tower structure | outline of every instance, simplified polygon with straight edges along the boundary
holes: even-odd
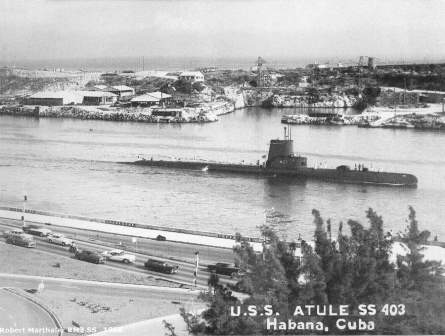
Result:
[[[262,87],[265,85],[263,69],[263,66],[266,62],[263,58],[259,56],[257,60],[257,65],[256,63],[257,69],[257,85],[258,87]]]

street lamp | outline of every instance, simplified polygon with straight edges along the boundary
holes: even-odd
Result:
[[[25,226],[25,219],[26,207],[27,195],[24,195],[23,207],[23,211],[22,220],[23,226]]]

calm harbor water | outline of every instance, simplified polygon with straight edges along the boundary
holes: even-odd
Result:
[[[199,171],[170,170],[119,164],[115,162],[136,160],[138,155],[205,159],[232,162],[254,162],[267,152],[269,139],[282,137],[283,127],[279,118],[293,110],[247,108],[221,117],[219,122],[208,124],[189,124],[179,125],[128,123],[58,119],[39,119],[0,116],[0,205],[21,207],[24,194],[28,195],[28,208],[65,213],[123,220],[158,225],[228,233],[240,232],[247,235],[258,236],[258,226],[265,222],[265,214],[273,209],[278,216],[275,220],[280,231],[290,239],[300,235],[309,238],[313,230],[311,210],[317,207],[325,218],[331,217],[336,229],[340,220],[357,219],[365,222],[365,212],[368,207],[374,208],[383,217],[387,228],[396,231],[405,229],[409,204],[415,207],[421,227],[429,230],[441,239],[445,239],[445,133],[410,130],[364,129],[354,127],[292,126],[295,151],[308,157],[310,165],[334,167],[339,164],[363,164],[381,169],[415,174],[419,180],[419,188],[413,189],[338,184],[294,179],[264,178],[217,174]]]

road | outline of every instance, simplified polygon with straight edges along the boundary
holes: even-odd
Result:
[[[154,256],[161,256],[184,261],[193,262],[194,258],[195,252],[199,251],[201,263],[206,264],[220,262],[233,262],[233,253],[231,249],[176,242],[168,241],[159,241],[147,238],[137,238],[136,242],[133,241],[131,236],[120,235],[116,234],[80,229],[75,229],[61,226],[51,225],[45,225],[38,223],[27,221],[28,224],[33,224],[43,226],[55,231],[62,233],[76,240],[80,240],[89,241],[93,240],[100,242],[116,245],[120,243],[125,246],[127,251],[139,251]],[[22,221],[12,219],[0,218],[0,223],[17,227],[22,227]]]
[[[20,296],[7,291],[4,289],[0,289],[0,328],[11,328],[8,332],[0,330],[0,334],[40,335],[58,335],[57,327],[51,316],[46,311],[36,304],[29,300]],[[39,330],[41,332],[35,332],[35,330]]]
[[[117,262],[108,261],[105,265],[98,265],[98,267],[105,268],[111,267],[115,269],[124,270],[128,272],[146,275],[149,274],[158,279],[162,279],[190,286],[194,286],[194,272],[195,268],[193,264],[189,262],[179,261],[173,261],[169,259],[156,256],[156,259],[161,259],[166,261],[170,264],[179,266],[179,271],[175,274],[166,274],[147,270],[144,266],[144,262],[149,258],[154,256],[149,254],[150,249],[146,250],[141,246],[137,250],[145,253],[134,253],[137,258],[135,264],[125,264]],[[69,258],[74,258],[73,254],[69,252],[67,247],[63,247],[59,245],[48,243],[45,238],[35,237],[37,244],[36,249],[46,252]],[[88,241],[76,240],[76,245],[81,249],[93,250],[98,252],[102,252],[116,247],[117,245],[103,240],[102,233],[99,240],[90,240]],[[205,267],[200,267],[198,274],[197,285],[201,288],[207,288],[207,282],[209,275]],[[5,231],[22,226],[19,221],[2,220],[0,222],[0,229]],[[221,281],[227,283],[235,283],[236,281],[225,276],[220,276]],[[85,232],[78,230],[75,234],[76,238],[80,237],[86,239]],[[153,240],[149,240],[144,244],[150,244]],[[159,243],[168,244],[171,242],[156,242]],[[58,227],[56,232],[62,232]],[[125,250],[131,251],[130,247]]]

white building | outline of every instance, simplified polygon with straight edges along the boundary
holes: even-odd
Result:
[[[81,104],[83,99],[83,95],[80,95],[78,91],[43,91],[34,94],[25,99],[25,105],[53,106],[60,106],[72,104],[72,105],[77,104]]]
[[[165,102],[169,101],[171,97],[171,95],[160,92],[150,92],[152,93],[148,93],[138,96],[137,96],[131,99],[131,105],[134,106],[149,106],[158,105]]]
[[[179,80],[180,79],[192,82],[204,82],[204,76],[201,72],[197,71],[184,71],[186,72],[182,72],[179,76]]]
[[[117,100],[118,96],[115,94],[110,92],[100,91],[76,91],[83,97],[82,104],[85,105],[109,105],[114,104]]]
[[[119,96],[120,97],[124,97],[133,96],[135,93],[135,89],[125,85],[119,85],[117,86],[113,86],[109,89],[104,89],[107,91],[115,94]]]

